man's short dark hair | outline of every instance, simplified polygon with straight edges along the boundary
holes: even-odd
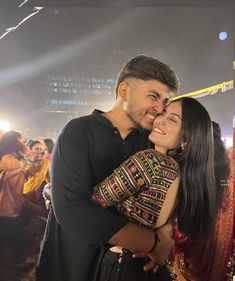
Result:
[[[148,80],[157,80],[166,85],[167,85],[172,92],[177,92],[179,87],[179,81],[177,76],[175,72],[166,64],[152,57],[144,55],[138,55],[125,64],[119,74],[117,80],[116,91],[116,95],[117,95],[119,84],[128,78],[134,78],[143,80],[147,81]]]

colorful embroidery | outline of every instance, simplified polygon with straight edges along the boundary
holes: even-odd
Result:
[[[104,208],[116,204],[117,209],[122,213],[138,224],[152,228],[155,228],[156,222],[165,199],[168,189],[172,183],[179,175],[179,165],[170,157],[168,155],[162,154],[152,149],[147,149],[149,150],[141,151],[132,156],[117,168],[111,175],[94,188],[93,199]]]

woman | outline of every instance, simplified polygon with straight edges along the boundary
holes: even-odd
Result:
[[[92,199],[103,207],[114,205],[117,210],[133,221],[145,227],[150,227],[156,234],[156,229],[167,222],[170,217],[177,217],[179,230],[187,236],[193,239],[205,240],[211,237],[215,227],[216,216],[221,200],[222,188],[216,185],[215,173],[214,148],[211,119],[204,107],[197,100],[190,98],[182,98],[170,103],[163,114],[157,117],[154,122],[152,131],[148,138],[155,144],[155,150],[146,150],[138,153],[131,157],[116,169],[112,175],[95,187]],[[147,272],[141,271],[139,262],[135,261],[124,252],[120,265],[115,267],[104,257],[100,280],[136,280],[158,280],[153,271]],[[152,248],[156,247],[157,235]]]
[[[49,167],[50,161],[46,159],[43,159],[42,150],[42,145],[39,141],[35,140],[30,142],[29,146],[30,150],[30,155],[28,160],[31,162],[31,167],[27,171],[28,176],[24,185],[23,194],[31,201],[31,205],[27,206],[36,213],[35,214],[39,215],[43,217],[47,217],[47,212],[43,197],[42,196],[43,187],[49,182]]]
[[[0,216],[5,217],[18,217],[20,214],[23,206],[22,201],[23,196],[22,196],[24,180],[24,162],[20,161],[23,157],[26,150],[22,137],[20,133],[15,131],[8,131],[1,136],[0,143],[0,169],[2,174],[1,179],[1,201]],[[8,190],[3,190],[3,183],[4,185],[8,177]]]
[[[51,162],[52,158],[52,153],[54,145],[54,141],[51,139],[47,138],[43,140],[43,154],[44,158],[50,160]]]
[[[24,226],[22,222],[23,218],[22,212],[24,204],[23,189],[25,174],[24,168],[25,164],[21,160],[26,149],[21,134],[15,131],[8,131],[3,134],[0,140],[0,169],[1,173],[0,188],[0,252],[0,264],[7,263],[12,265],[20,256],[23,246],[23,228]]]

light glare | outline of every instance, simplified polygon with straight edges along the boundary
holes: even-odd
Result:
[[[10,129],[10,125],[9,122],[4,121],[0,121],[0,131],[3,131],[4,132],[9,130]]]
[[[222,40],[222,41],[227,39],[228,35],[226,31],[223,31],[219,33],[219,39]]]

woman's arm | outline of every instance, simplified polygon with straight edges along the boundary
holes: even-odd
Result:
[[[117,168],[116,168],[112,174],[95,187],[92,196],[92,201],[98,203],[101,207],[106,208],[119,202],[126,198],[138,193],[148,188],[152,181],[152,177],[148,172],[148,166],[151,170],[152,162],[151,164],[152,159],[146,159],[145,155],[146,151],[142,151],[144,152],[139,152],[129,158]],[[153,154],[154,154],[154,151],[148,150]]]
[[[115,204],[118,210],[132,221],[143,226],[154,229],[163,225],[167,220],[173,211],[175,207],[179,183],[179,168],[176,162],[171,158],[169,156],[160,154],[153,150],[144,150],[146,151],[139,152],[132,156],[115,170],[111,175],[98,185],[95,187],[92,200],[104,208]]]

